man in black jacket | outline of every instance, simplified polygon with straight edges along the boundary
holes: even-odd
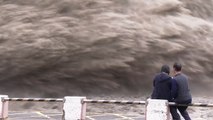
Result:
[[[151,97],[153,99],[161,99],[168,100],[169,102],[173,101],[173,96],[176,96],[177,87],[175,81],[175,80],[171,79],[173,78],[169,76],[170,70],[169,66],[167,65],[163,65],[161,68],[161,72],[157,74],[154,78],[153,83],[153,87],[154,87]],[[173,116],[177,114],[172,112],[174,111],[170,111],[172,115]]]
[[[177,87],[177,95],[173,97],[175,98],[174,101],[179,104],[187,104],[191,103],[192,99],[192,98],[189,88],[188,79],[186,75],[181,72],[182,66],[180,63],[175,63],[173,66],[174,73],[174,77],[172,78],[176,81]],[[175,107],[170,107],[170,111],[174,113],[173,120],[180,120],[180,117],[178,113],[177,112],[177,108],[185,120],[191,120],[191,119],[187,111],[186,112],[187,106],[179,106],[177,107],[173,106]]]
[[[161,72],[157,74],[154,78],[153,83],[153,87],[154,87],[151,97],[153,99],[164,99],[170,101],[174,100],[173,99],[172,95],[173,96],[175,96],[176,92],[176,88],[175,88],[176,86],[174,82],[176,82],[169,76],[170,70],[170,69],[168,65],[163,65],[161,68]]]

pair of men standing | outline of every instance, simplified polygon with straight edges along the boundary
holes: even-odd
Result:
[[[182,68],[182,65],[179,63],[175,63],[173,66],[174,77],[169,76],[170,72],[170,69],[168,65],[163,65],[160,73],[156,75],[153,81],[153,85],[154,87],[151,98],[154,99],[164,99],[169,101],[170,102],[174,102],[180,104],[187,104],[191,103],[192,99],[190,92],[188,83],[188,79],[186,75],[185,75],[181,72]],[[187,106],[170,106],[170,110],[173,120],[180,120],[180,116],[177,112],[177,108],[185,120],[191,120],[191,119],[187,111],[186,112]]]

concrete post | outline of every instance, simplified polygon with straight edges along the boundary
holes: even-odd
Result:
[[[0,103],[0,118],[1,120],[7,118],[8,118],[8,101],[3,101],[4,98],[8,98],[8,95],[0,95],[1,100]]]
[[[84,103],[83,105],[82,100],[86,99],[86,97],[70,97],[68,96],[64,98],[63,113],[63,120],[85,120],[86,114],[86,103]]]
[[[152,99],[148,99],[147,101],[146,108],[146,120],[170,120],[170,114],[168,102],[167,100]]]

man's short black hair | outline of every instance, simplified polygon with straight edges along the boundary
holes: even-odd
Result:
[[[175,70],[176,71],[181,71],[182,67],[182,65],[181,64],[176,62],[177,63],[174,63],[173,67]]]
[[[170,67],[167,65],[163,65],[161,68],[161,72],[164,72],[169,74],[170,72]]]

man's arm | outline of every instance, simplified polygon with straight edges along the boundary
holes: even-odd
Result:
[[[153,79],[153,87],[155,87],[155,79]]]
[[[156,92],[155,89],[156,79],[155,81],[156,77],[156,75],[153,80],[153,88],[151,96],[151,99],[154,99],[156,95],[155,96]]]
[[[172,79],[171,92],[172,98],[176,99],[175,98],[177,97],[178,93],[178,85],[175,79]]]

